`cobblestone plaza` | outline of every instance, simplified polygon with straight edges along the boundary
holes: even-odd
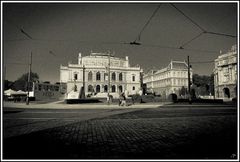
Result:
[[[237,122],[236,107],[228,105],[195,105],[168,105],[152,108],[131,108],[97,109],[75,109],[67,110],[61,109],[52,110],[28,109],[16,111],[11,113],[5,111],[4,120],[3,158],[10,159],[161,159],[237,159]]]

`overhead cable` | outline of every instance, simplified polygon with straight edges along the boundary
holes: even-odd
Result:
[[[159,4],[152,14],[143,27],[140,32],[138,36],[135,40],[136,43],[137,39],[139,42],[141,39],[141,35],[142,33],[148,25],[152,19],[155,15],[162,4]]]
[[[192,64],[202,64],[209,63],[213,63],[215,61],[201,61],[199,62],[189,62]]]
[[[21,27],[20,27],[11,21],[10,22],[7,18],[6,21],[7,22],[11,24],[16,28],[19,30],[20,30],[21,33],[30,39],[33,40],[33,37],[29,34]]]
[[[210,34],[224,36],[236,38],[237,36],[223,33],[220,33],[207,31],[204,33]]]
[[[184,43],[182,43],[184,44],[179,47],[181,48],[182,46],[182,48],[194,40],[200,37],[204,32],[201,32],[201,33],[194,37],[188,41]]]
[[[3,63],[6,64],[15,64],[19,65],[28,66],[28,64],[21,63],[15,62],[11,62],[9,63]]]
[[[208,31],[202,27],[192,19],[188,16],[181,10],[175,6],[175,5],[171,3],[172,6],[179,12],[183,15],[190,21],[194,24],[200,29],[201,29],[204,35],[206,33],[211,34],[218,35],[230,37],[234,37],[234,38],[238,36],[222,33],[212,32]]]
[[[25,31],[23,30],[25,29],[20,28],[21,33],[22,33],[30,39],[34,39]]]
[[[143,27],[137,37],[133,42],[128,43],[128,44],[133,45],[141,45],[141,43],[140,42],[142,33],[148,25],[152,19],[155,15],[162,4],[159,4],[152,14]]]
[[[206,32],[206,30],[193,20],[189,17],[182,11],[174,5],[175,4],[170,3],[174,8],[184,16],[190,21],[194,24],[200,29],[204,32],[205,30]]]
[[[176,47],[172,46],[156,45],[148,44],[142,44],[142,46],[147,47],[153,47],[165,49],[180,50],[193,51],[197,52],[210,53],[220,53],[217,51],[205,50],[197,49],[183,48]]]

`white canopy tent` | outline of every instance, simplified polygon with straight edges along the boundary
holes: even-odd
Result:
[[[17,92],[11,89],[9,89],[4,91],[4,95],[9,96],[10,96],[15,93]]]
[[[21,90],[17,90],[19,91],[12,93],[15,94],[26,94],[28,93]]]

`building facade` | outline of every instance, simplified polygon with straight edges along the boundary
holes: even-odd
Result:
[[[128,94],[135,94],[140,88],[140,66],[132,67],[130,65],[128,55],[124,59],[122,58],[115,57],[109,54],[101,53],[95,53],[91,52],[89,56],[83,56],[79,52],[78,60],[78,64],[70,64],[70,63],[66,66],[60,66],[60,83],[67,83],[67,94],[73,91],[80,92],[80,89],[84,87],[84,91],[86,95],[93,94],[103,94],[105,97],[109,90],[110,94],[114,97],[118,96],[119,93],[124,92],[128,92]],[[108,78],[110,80],[110,84],[109,82]]]
[[[29,96],[32,97],[34,97],[35,100],[56,100],[61,99],[63,98],[65,93],[66,93],[66,84],[62,83],[63,84],[58,83],[52,84],[48,82],[41,82],[43,83],[37,82],[33,82],[32,90],[29,92]]]
[[[235,44],[229,51],[224,54],[223,55],[220,51],[221,55],[216,59],[215,60],[214,77],[214,81],[215,97],[218,98],[233,98],[237,96],[237,47]]]
[[[179,97],[186,97],[182,95],[184,95],[187,93],[188,83],[188,66],[186,62],[178,61],[171,61],[169,65],[165,68],[155,71],[152,70],[143,76],[143,83],[146,84],[148,91],[152,91],[154,93],[158,95],[161,95],[161,97],[166,98],[171,94],[175,94]],[[190,68],[190,77],[192,81],[192,71]]]

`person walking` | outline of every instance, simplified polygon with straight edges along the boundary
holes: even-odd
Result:
[[[123,106],[126,106],[126,97],[124,92],[123,94],[123,99],[122,103],[123,101]]]
[[[135,103],[135,95],[132,95],[131,100],[132,98],[132,105],[136,104]]]
[[[122,104],[123,97],[121,92],[120,94],[119,97],[119,106],[123,105]]]
[[[119,106],[126,106],[126,99],[124,91],[123,94],[122,92],[119,98]]]

